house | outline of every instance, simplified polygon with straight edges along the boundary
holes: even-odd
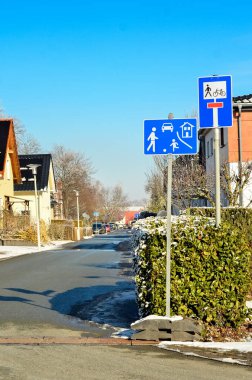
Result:
[[[10,210],[13,202],[15,200],[14,196],[14,184],[20,184],[22,183],[16,141],[14,129],[13,119],[0,119],[0,213],[3,210]],[[24,200],[16,200],[21,202],[24,209],[27,205]]]
[[[143,210],[143,207],[135,206],[130,206],[132,207],[127,207],[125,211],[124,210],[124,214],[123,218],[122,223],[127,225],[134,220],[138,219],[140,211]]]
[[[49,224],[54,217],[53,210],[54,202],[52,202],[53,198],[53,193],[56,191],[55,186],[55,179],[51,154],[34,154],[30,155],[19,155],[19,160],[22,179],[22,183],[15,184],[14,189],[14,196],[25,199],[30,202],[30,208],[29,212],[32,220],[36,221],[36,213],[35,190],[34,176],[29,166],[32,164],[38,165],[37,168],[36,181],[38,198],[39,218],[40,220],[44,220],[46,224]],[[19,205],[20,204],[15,204],[14,209],[16,213],[23,213]]]
[[[228,163],[230,170],[239,173],[239,168],[244,163],[252,161],[252,94],[232,98],[233,99],[233,126],[229,128],[220,128],[220,164]],[[199,153],[200,157],[200,161],[204,164],[207,173],[214,173],[214,131],[212,127],[208,129],[202,129],[199,131],[200,147]],[[252,177],[251,179],[251,184],[244,189],[240,197],[240,206],[247,206],[252,197]],[[223,194],[221,196],[221,202],[223,206],[228,206],[228,203]]]

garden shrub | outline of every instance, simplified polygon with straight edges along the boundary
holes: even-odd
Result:
[[[19,239],[30,241],[37,243],[37,226],[34,224],[31,225],[22,229],[18,231],[17,235]],[[42,220],[40,220],[40,236],[41,242],[46,243],[50,240],[48,236],[47,227],[46,223]]]
[[[226,221],[230,223],[239,229],[245,236],[248,240],[252,248],[252,208],[228,207],[226,208],[221,208],[221,218],[223,222]],[[195,215],[209,217],[215,217],[215,208],[207,207],[194,207],[196,208],[191,208],[187,211],[192,215]]]
[[[52,220],[50,226],[49,225],[49,230],[48,232],[51,240],[70,240],[72,239],[73,229],[73,223],[72,221],[62,220]]]
[[[171,274],[171,314],[194,317],[215,325],[237,327],[246,319],[246,297],[250,285],[249,266],[250,250],[247,242],[240,230],[227,222],[221,224],[219,228],[214,227],[213,220],[204,218],[189,218],[183,217],[176,220],[172,225]],[[150,314],[165,315],[166,291],[166,219],[150,218],[144,224],[139,222],[135,225],[132,242],[134,249],[134,262],[139,309],[141,316],[145,316]]]

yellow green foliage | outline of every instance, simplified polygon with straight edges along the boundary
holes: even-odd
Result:
[[[24,228],[17,233],[18,238],[23,239],[21,240],[31,241],[35,243],[37,243],[37,226],[34,224]],[[40,236],[41,242],[45,243],[49,241],[50,240],[47,233],[47,227],[44,221],[42,219],[40,222]]]

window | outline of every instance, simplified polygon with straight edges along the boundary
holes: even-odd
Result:
[[[206,151],[207,155],[207,158],[211,157],[210,156],[209,142],[208,140],[207,143],[207,153]]]
[[[7,180],[10,180],[11,178],[11,168],[10,161],[11,160],[7,159],[6,166],[6,174]]]
[[[224,128],[220,128],[220,147],[224,147],[225,146],[224,135]]]
[[[210,143],[211,141],[210,148],[211,152],[211,156],[213,156],[214,151],[213,144],[213,138],[211,138],[211,139]]]

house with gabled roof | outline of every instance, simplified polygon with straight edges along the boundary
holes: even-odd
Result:
[[[22,182],[19,162],[15,135],[14,128],[13,119],[0,119],[0,212],[4,209],[10,209],[14,195],[14,184],[21,184]]]
[[[29,211],[32,220],[36,221],[36,211],[35,194],[34,177],[30,168],[29,167],[30,164],[34,164],[38,165],[36,179],[38,199],[39,209],[39,219],[44,220],[46,224],[49,224],[54,217],[53,208],[53,195],[56,190],[52,158],[51,154],[34,154],[30,155],[18,155],[19,159],[22,182],[14,185],[14,195],[27,200],[30,204]],[[16,203],[14,207],[16,213],[21,212],[21,207]]]

